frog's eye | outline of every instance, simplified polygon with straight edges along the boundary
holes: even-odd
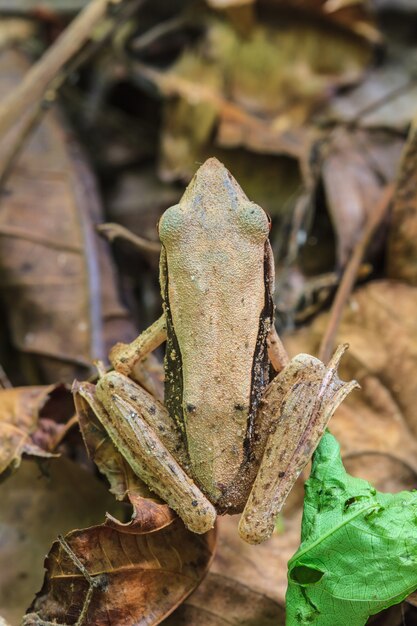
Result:
[[[183,211],[181,210],[180,205],[174,205],[166,210],[161,217],[158,223],[158,229],[160,240],[164,244],[179,236],[183,227],[184,219]]]
[[[268,236],[270,229],[270,220],[263,209],[254,203],[249,203],[242,208],[239,212],[239,224],[241,229],[249,239],[256,242],[265,240]]]

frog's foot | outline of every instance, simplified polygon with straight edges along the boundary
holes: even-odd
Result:
[[[297,478],[311,457],[321,438],[331,417],[339,405],[352,389],[359,386],[356,381],[342,382],[337,375],[337,367],[347,345],[338,348],[327,366],[317,359],[309,355],[301,354],[291,360],[282,372],[275,377],[266,390],[264,403],[260,410],[267,415],[277,416],[271,422],[271,429],[266,441],[265,449],[258,472],[239,524],[239,533],[244,540],[250,543],[260,543],[272,535],[275,520]]]
[[[109,383],[104,377],[98,383],[93,398],[89,392],[91,385],[84,383],[78,384],[77,391],[89,404],[109,435],[113,443],[137,476],[143,480],[147,486],[166,502],[181,518],[189,530],[199,534],[209,531],[214,525],[216,514],[215,508],[189,477],[168,448],[172,444],[172,433],[167,432],[166,424],[162,421],[163,433],[148,422],[151,414],[156,419],[155,411],[160,411],[156,403],[148,406],[148,401],[134,404],[127,399],[124,393],[126,386],[118,385],[118,390],[114,389],[117,375],[113,373]],[[143,398],[138,395],[148,396],[145,391],[138,388],[135,393],[137,402]],[[165,433],[166,445],[162,442],[161,435]],[[130,381],[129,386],[135,385]],[[174,448],[178,453],[178,446]]]

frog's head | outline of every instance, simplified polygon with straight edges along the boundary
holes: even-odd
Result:
[[[183,203],[192,206],[198,205],[207,211],[213,211],[214,207],[221,207],[235,209],[242,203],[248,203],[250,202],[240,186],[225,166],[216,158],[212,157],[207,160],[197,171],[187,188],[183,196]]]
[[[179,204],[168,209],[161,218],[159,226],[159,232],[162,242],[168,239],[176,238],[180,232],[189,232],[195,229],[201,229],[208,233],[220,235],[223,231],[239,231],[250,240],[265,241],[269,234],[270,220],[263,209],[249,200],[240,186],[224,165],[215,158],[209,158],[197,171],[187,188]]]

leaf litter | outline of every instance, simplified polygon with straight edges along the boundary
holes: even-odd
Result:
[[[375,47],[386,45],[363,2],[305,2],[293,2],[283,30],[273,25],[277,15],[284,25],[281,3],[211,3],[216,13],[183,14],[187,29],[175,28],[162,37],[156,33],[160,18],[147,18],[148,44],[144,46],[143,13],[119,37],[137,29],[138,52],[123,57],[119,40],[113,52],[97,57],[106,71],[106,87],[101,91],[92,83],[68,84],[63,91],[65,106],[75,114],[84,135],[101,148],[90,155],[104,192],[113,191],[114,217],[129,191],[117,182],[130,179],[135,186],[138,211],[119,212],[120,221],[142,236],[144,207],[148,238],[153,239],[152,227],[170,196],[174,199],[199,162],[209,155],[220,156],[251,196],[274,215],[273,241],[278,259],[279,278],[288,295],[292,286],[282,276],[297,277],[298,302],[283,311],[289,329],[304,315],[316,318],[304,329],[298,330],[286,341],[290,350],[316,352],[329,317],[317,315],[326,303],[326,296],[314,300],[319,285],[328,285],[321,293],[330,298],[338,276],[353,252],[363,227],[384,187],[395,179],[406,128],[417,107],[409,66],[398,61],[408,48],[406,39],[397,59],[389,42],[386,61],[376,63]],[[415,424],[413,406],[415,316],[413,223],[416,213],[413,201],[413,146],[411,142],[407,171],[394,198],[393,222],[378,232],[368,251],[368,283],[350,297],[337,338],[352,345],[343,376],[359,378],[362,387],[335,416],[331,428],[341,443],[344,461],[351,472],[374,483],[383,493],[415,486]],[[116,558],[122,558],[114,547],[142,527],[141,540],[166,532],[167,548],[176,545],[178,521],[134,479],[90,415],[82,427],[89,451],[117,499],[130,502],[135,515],[131,521],[121,508],[102,525],[73,532],[52,548],[45,585],[31,608],[43,616],[76,621],[84,613],[101,624],[103,588],[90,584],[75,563],[79,559],[92,579],[97,577],[94,560],[102,558],[95,548],[96,537],[105,537]],[[193,594],[165,621],[172,624],[207,624],[239,623],[246,617],[258,624],[284,622],[283,606],[287,561],[298,547],[303,485],[299,483],[270,542],[255,549],[238,542],[234,517],[219,520],[219,547],[209,575]],[[140,327],[155,319],[158,302],[155,288],[145,276],[154,262],[120,244],[114,246],[124,283],[136,288],[136,302],[130,290],[124,292]],[[47,428],[39,428],[39,417],[16,412],[20,440],[35,441],[40,450],[71,452],[71,446],[63,446],[53,424],[63,424],[53,416]],[[193,584],[173,586],[173,594],[154,612],[161,598],[155,572],[155,602],[142,607],[144,618],[157,624],[202,578],[212,557],[212,538],[204,548],[205,560],[194,572]],[[97,111],[119,111],[125,123],[135,122],[138,129],[155,128],[151,135],[143,133],[142,152],[132,150],[131,137],[107,124],[112,115],[94,116]],[[68,597],[53,568],[66,567],[81,592],[74,606],[56,607],[55,598]],[[41,351],[32,358],[36,370],[25,367],[25,383],[57,375],[55,356],[48,366],[41,362],[46,342],[40,342]],[[73,340],[55,353],[69,382],[80,363],[72,357]],[[75,163],[65,157],[60,172],[73,171],[72,178],[84,189],[90,174],[77,155]],[[20,273],[8,264],[1,272],[11,320],[15,303],[9,295]],[[116,590],[116,571],[109,567],[109,591],[117,619],[128,619],[110,590]],[[116,297],[116,318],[121,313],[113,341],[132,329]],[[25,166],[33,182],[40,151],[17,162],[16,168]],[[385,249],[388,231],[387,280],[375,281]],[[21,193],[22,174],[12,173],[7,185]],[[89,369],[95,353],[83,345],[82,367]],[[402,624],[399,612],[391,612],[392,623],[376,616],[372,624]],[[50,298],[39,313],[45,329],[51,316]],[[288,247],[281,244],[278,226],[291,234]],[[127,107],[113,96],[128,86]],[[59,120],[55,129],[48,125],[44,140],[61,133]],[[14,363],[1,355],[6,371],[16,377]],[[129,607],[140,618],[140,593]],[[35,181],[27,197],[43,198]],[[293,45],[302,39],[310,44],[292,55]],[[54,315],[58,336],[63,328],[59,310]],[[166,55],[174,41],[178,52],[166,63]],[[214,593],[221,608],[211,611],[209,603]],[[323,65],[325,46],[332,48],[333,56]],[[86,556],[78,547],[83,540],[92,550]],[[22,446],[9,463],[18,465]],[[132,270],[132,259],[140,270],[140,281]],[[335,272],[332,281],[320,280],[327,272]],[[384,24],[386,3],[382,5],[379,23]],[[183,542],[192,552],[193,539],[187,537]],[[140,569],[139,558],[134,576],[137,584]],[[159,102],[152,98],[151,91],[159,90]],[[21,327],[27,333],[29,320],[24,318]],[[331,215],[328,231],[321,227]],[[132,158],[145,159],[139,168]],[[86,284],[76,275],[74,285]],[[86,308],[82,320],[92,316]],[[14,332],[12,342],[21,349]],[[318,21],[306,21],[313,13]]]

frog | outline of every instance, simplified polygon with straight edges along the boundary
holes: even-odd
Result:
[[[158,230],[161,243],[160,280],[163,310],[161,317],[129,344],[115,344],[109,355],[113,370],[102,373],[92,395],[90,387],[78,384],[77,393],[86,400],[136,475],[177,513],[189,530],[198,533],[208,532],[214,525],[217,515],[241,514],[237,532],[244,541],[255,545],[271,537],[277,517],[298,477],[311,458],[336,408],[357,385],[356,381],[344,382],[338,376],[338,364],[348,345],[339,346],[327,365],[312,355],[301,354],[289,359],[274,324],[274,261],[269,236],[271,221],[264,210],[249,199],[225,166],[213,156],[199,167],[179,202],[165,211],[159,221]],[[163,403],[134,379],[134,367],[165,342],[165,390]]]

